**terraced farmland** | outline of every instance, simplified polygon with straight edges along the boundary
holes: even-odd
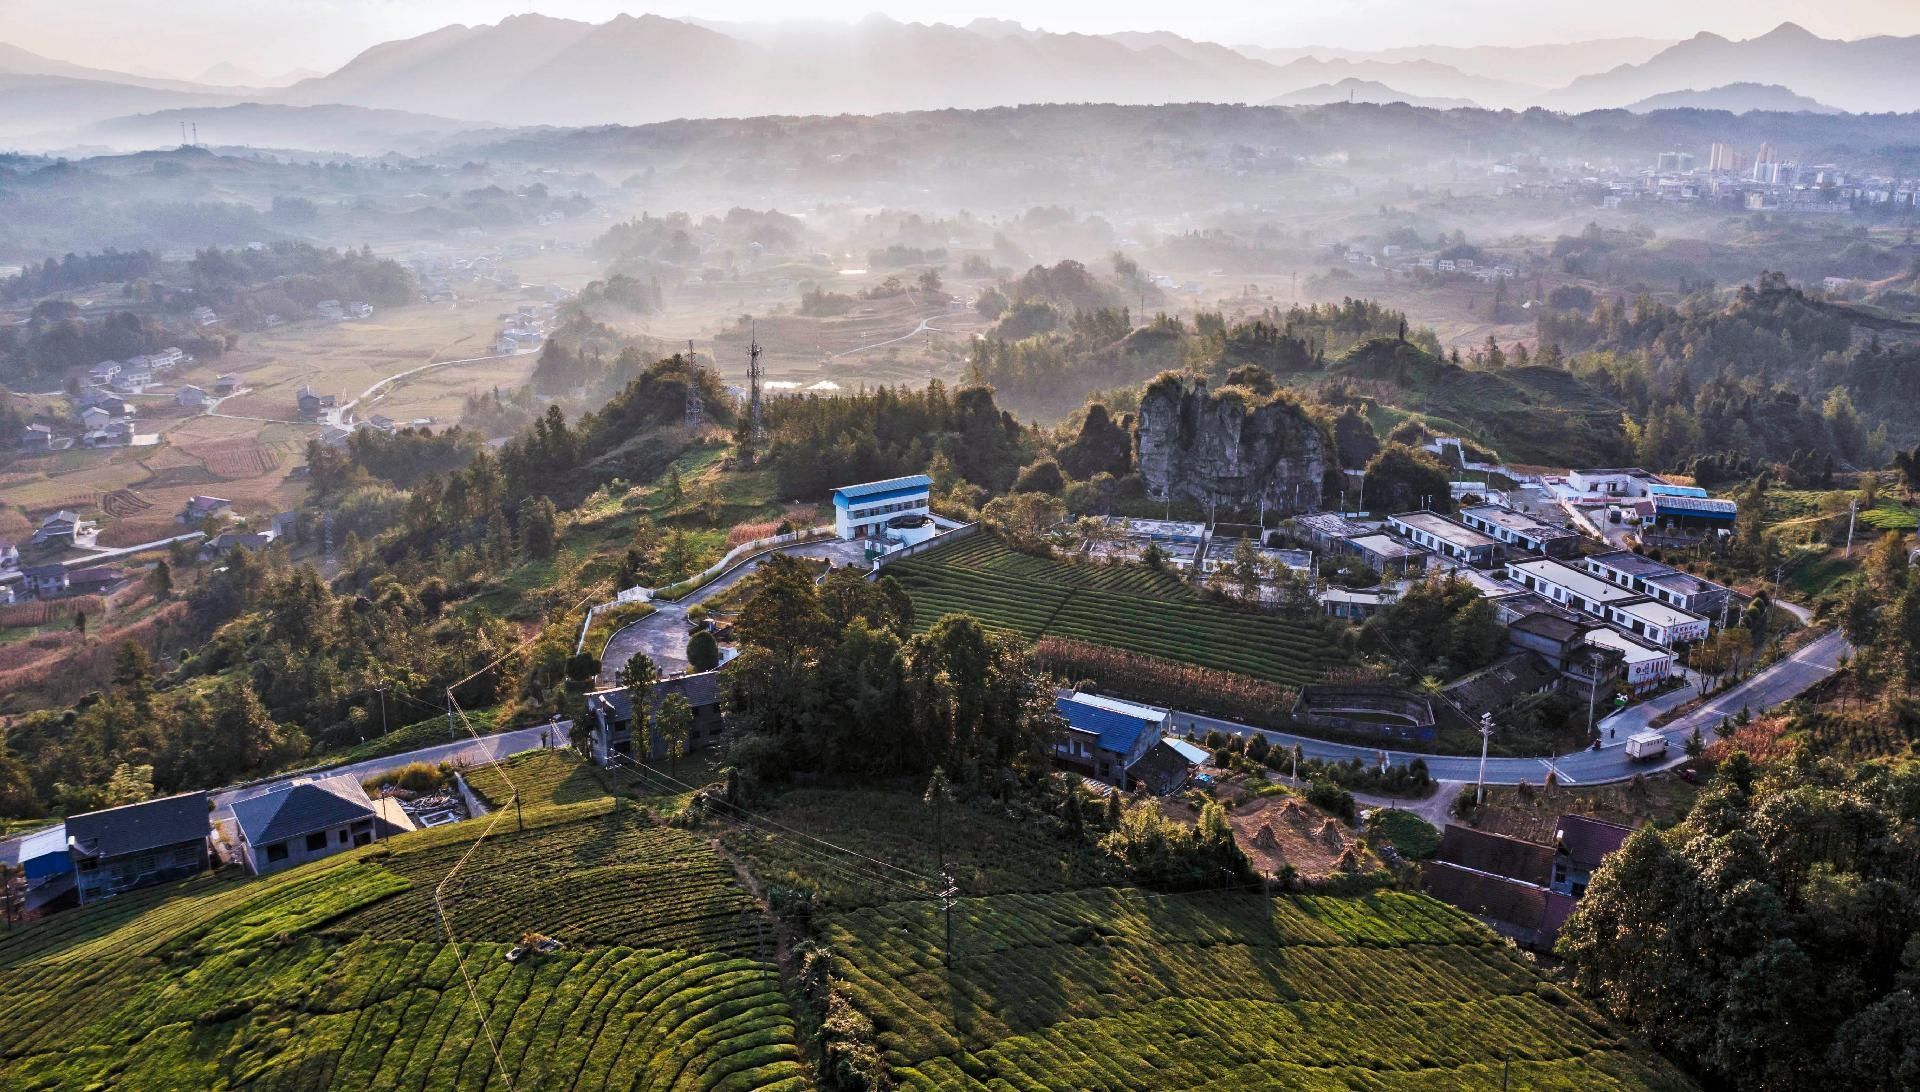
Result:
[[[1628,1048],[1592,1011],[1540,985],[1530,968],[1491,934],[1453,910],[1419,896],[1388,893],[1365,899],[1265,899],[1251,895],[1160,896],[1114,889],[961,900],[952,970],[941,966],[942,920],[930,903],[895,903],[836,914],[824,927],[850,994],[874,1022],[884,1059],[904,1088],[1476,1088],[1497,1086],[1503,1059],[1510,1059],[1518,1087],[1561,1089],[1690,1088],[1655,1058]]]
[[[988,626],[1033,640],[1043,636],[1067,637],[1295,686],[1310,682],[1344,659],[1318,623],[1231,610],[1195,597],[1174,577],[1139,567],[1065,564],[1016,553],[990,535],[980,534],[888,567],[913,597],[917,626],[924,629],[948,612],[970,612]]]
[[[743,886],[701,835],[652,824],[633,807],[591,789],[598,781],[569,756],[545,753],[517,761],[512,772],[543,821],[519,833],[508,819],[470,857],[446,900],[459,948],[446,942],[432,902],[433,889],[482,827],[476,822],[421,832],[264,879],[197,879],[52,917],[0,939],[0,1089],[191,1088],[489,1089],[519,1087],[794,1089],[812,1086],[778,968],[759,957],[762,918]],[[501,953],[526,930],[558,936],[568,948],[510,965]],[[499,1047],[498,1064],[477,1017],[455,954],[462,955]]]

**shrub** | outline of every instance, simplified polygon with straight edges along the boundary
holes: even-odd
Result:
[[[1309,803],[1351,822],[1355,816],[1355,802],[1350,792],[1329,781],[1314,780],[1309,782],[1306,796]]]

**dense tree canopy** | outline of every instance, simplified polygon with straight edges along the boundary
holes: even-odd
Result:
[[[1758,777],[1741,755],[1726,764],[1685,823],[1669,833],[1643,828],[1600,868],[1562,933],[1559,948],[1583,989],[1595,995],[1605,1007],[1724,1087],[1775,1090],[1843,1088],[1891,1091],[1920,1085],[1920,773],[1871,765],[1853,770],[1805,756]]]

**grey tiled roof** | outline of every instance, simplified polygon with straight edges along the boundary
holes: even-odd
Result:
[[[654,687],[655,702],[664,701],[667,696],[677,693],[683,695],[694,710],[719,704],[721,697],[720,674],[717,670],[685,675],[657,682]],[[631,718],[631,699],[626,689],[622,687],[594,692],[594,696],[605,701],[617,721]]]
[[[70,817],[65,821],[68,837],[78,851],[88,856],[109,857],[131,854],[206,838],[210,830],[207,793],[197,792],[153,800]]]
[[[334,778],[298,783],[232,804],[234,816],[244,838],[250,845],[261,846],[373,816],[371,801],[361,786],[349,777]]]

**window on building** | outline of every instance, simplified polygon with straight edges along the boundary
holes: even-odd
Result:
[[[308,852],[315,852],[323,850],[327,847],[327,836],[324,831],[307,835],[305,844]]]
[[[343,829],[338,832],[338,843],[345,846],[350,840],[350,836],[347,830]]]
[[[267,846],[266,857],[270,863],[283,861],[288,858],[288,848],[284,842],[277,842]]]

